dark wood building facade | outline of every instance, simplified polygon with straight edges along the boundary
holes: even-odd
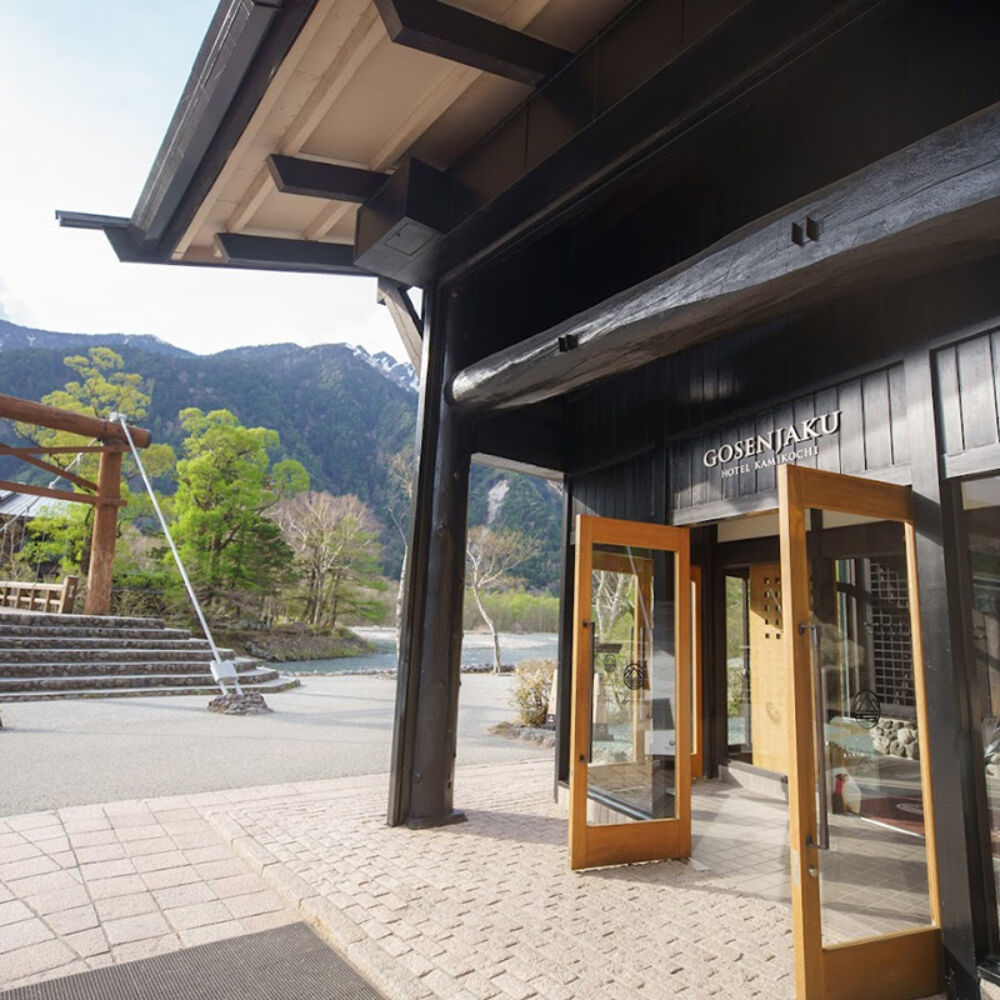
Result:
[[[1000,805],[1000,758],[993,746],[1000,709],[1000,136],[1000,11],[994,3],[917,0],[636,0],[630,3],[536,3],[520,25],[503,4],[359,3],[339,49],[312,50],[318,89],[294,95],[293,62],[326,31],[337,2],[224,2],[195,72],[228,37],[228,62],[184,102],[132,220],[62,213],[64,224],[104,229],[123,260],[377,275],[386,291],[421,286],[425,310],[410,338],[422,362],[418,455],[389,821],[427,827],[462,819],[453,797],[468,476],[475,455],[564,478],[566,502],[556,786],[573,784],[597,764],[596,669],[583,648],[596,627],[576,588],[588,574],[632,572],[632,603],[655,591],[670,609],[649,649],[631,633],[647,735],[630,737],[644,768],[669,773],[670,817],[604,795],[601,804],[630,822],[681,822],[687,769],[659,744],[657,712],[670,701],[672,741],[691,731],[699,770],[709,781],[734,762],[755,763],[748,726],[733,738],[732,615],[755,615],[754,580],[764,580],[765,636],[784,637],[779,731],[791,796],[793,896],[802,997],[916,996],[941,981],[953,997],[978,997],[980,976],[1000,981],[994,817]],[[831,747],[818,792],[835,795],[833,840],[849,794],[921,808],[929,914],[916,930],[818,944],[823,832],[814,828],[814,770]],[[384,128],[373,104],[365,142],[355,121],[375,98],[351,77],[329,98],[334,71],[353,56],[389,87],[425,65],[456,91],[408,132]],[[693,567],[693,718],[685,709],[681,568]],[[874,737],[897,747],[872,764],[859,695],[874,698]],[[668,649],[673,679],[660,697],[650,673]],[[603,519],[676,529],[671,535],[607,527]],[[233,10],[242,18],[242,37],[222,31]],[[819,628],[834,629],[839,652],[828,654]],[[581,837],[598,824],[579,802]],[[691,849],[689,828],[666,853]],[[877,973],[897,965],[917,970],[911,977]],[[809,742],[818,717],[821,750]],[[753,715],[761,741],[769,722]]]

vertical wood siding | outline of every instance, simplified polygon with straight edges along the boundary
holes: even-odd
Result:
[[[777,465],[763,464],[758,468],[758,456],[707,467],[702,459],[707,451],[735,441],[764,436],[793,424],[799,428],[804,420],[840,410],[840,432],[803,442],[795,448],[816,447],[818,454],[805,456],[796,463],[809,467],[858,475],[879,473],[904,482],[907,477],[906,413],[902,390],[902,363],[896,364],[766,409],[744,419],[718,424],[709,431],[683,437],[668,444],[669,492],[673,520],[688,521],[718,517],[767,506],[775,494]],[[747,465],[750,470],[724,477],[722,470]],[[773,452],[764,452],[764,459],[775,457]]]
[[[998,452],[993,461],[1000,458],[1000,331],[994,330],[936,351],[934,369],[936,384],[937,414],[946,464],[951,474],[962,474],[973,471],[972,464],[978,452],[989,465],[994,450]],[[954,461],[961,456],[962,462]]]

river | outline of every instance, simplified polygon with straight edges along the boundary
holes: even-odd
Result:
[[[325,660],[293,661],[274,665],[283,672],[297,674],[369,673],[379,671],[395,671],[397,664],[395,630],[384,628],[359,627],[352,629],[361,637],[374,643],[378,648],[376,652],[364,655]],[[503,664],[515,664],[527,659],[543,658],[555,659],[557,651],[557,635],[544,633],[499,633]],[[463,637],[462,664],[467,666],[492,662],[492,642],[488,633],[466,632]]]

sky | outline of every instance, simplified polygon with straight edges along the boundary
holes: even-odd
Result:
[[[67,332],[152,334],[202,355],[236,346],[291,341],[305,346],[343,341],[406,358],[386,308],[376,305],[374,279],[119,263],[101,232],[60,229],[53,216],[56,209],[130,216],[179,98],[218,0],[0,0],[0,317],[22,325]]]

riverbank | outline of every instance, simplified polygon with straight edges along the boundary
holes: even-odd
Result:
[[[256,629],[239,629],[217,628],[212,631],[219,646],[234,649],[238,654],[276,663],[320,660],[325,661],[363,656],[378,652],[377,644],[346,628],[314,630],[302,624]]]
[[[396,675],[398,656],[395,629],[382,627],[356,627],[355,634],[372,648],[366,653],[344,657],[316,660],[304,658],[297,662],[283,662],[282,671],[299,676],[322,674]],[[557,652],[557,635],[549,633],[500,633],[502,659],[508,675],[521,661],[532,659],[554,659]],[[466,674],[492,673],[492,640],[487,632],[466,632],[463,637],[462,654],[462,672]]]

